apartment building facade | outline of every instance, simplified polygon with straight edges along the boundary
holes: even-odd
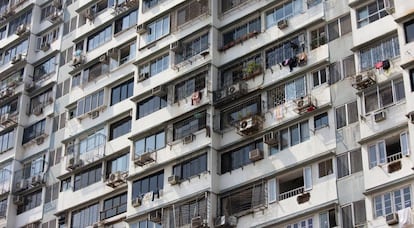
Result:
[[[409,225],[414,191],[414,160],[411,154],[414,144],[414,2],[403,0],[227,0],[117,0],[2,0],[0,4],[0,227],[114,227],[148,228],[153,227],[381,227]]]

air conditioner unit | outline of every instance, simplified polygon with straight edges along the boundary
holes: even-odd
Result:
[[[206,227],[207,225],[207,221],[202,218],[201,216],[199,216],[191,218],[191,228],[199,228]]]
[[[279,134],[276,132],[269,132],[264,135],[263,136],[263,142],[271,146],[274,146],[279,144]]]
[[[132,205],[133,207],[137,207],[141,206],[142,202],[142,198],[138,197],[136,199],[135,197],[132,201]]]
[[[149,214],[149,220],[155,223],[161,223],[162,215],[161,210],[154,210],[156,211],[151,211]]]
[[[107,55],[105,54],[101,55],[99,58],[99,62],[104,63],[106,63],[108,60]]]
[[[83,165],[83,161],[80,159],[76,159],[72,157],[72,159],[71,157],[68,161],[67,167],[66,168],[70,170],[73,170]]]
[[[386,221],[388,225],[394,225],[399,223],[398,214],[396,213],[391,213],[393,214],[389,214],[385,216]]]
[[[89,114],[91,119],[95,119],[95,118],[99,117],[99,110],[93,110],[95,111],[91,111]]]
[[[41,175],[36,175],[34,176],[33,176],[31,180],[31,184],[32,186],[36,186],[43,183],[43,176]]]
[[[375,71],[372,70],[353,76],[353,81],[352,86],[358,90],[361,90],[367,88],[376,83],[376,76]]]
[[[312,100],[312,96],[308,95],[307,96],[299,98],[299,99],[294,100],[295,104],[297,105],[297,109],[296,109],[299,114],[309,112],[314,110],[315,108],[316,110],[316,100],[314,103]]]
[[[137,25],[136,30],[139,35],[141,35],[147,32],[147,26],[144,24],[139,24],[141,25]]]
[[[89,8],[89,9],[86,10],[84,14],[84,17],[91,21],[94,19],[94,14],[93,10]]]
[[[179,41],[176,41],[170,44],[170,49],[171,51],[175,51],[179,50],[180,46],[181,46]]]
[[[236,96],[242,95],[247,93],[247,84],[243,82],[242,82],[235,84],[229,87],[228,87],[227,91],[227,95],[235,97]]]
[[[43,144],[44,140],[44,136],[38,136],[36,139],[36,144],[39,145]]]
[[[382,111],[375,112],[373,115],[374,120],[375,122],[379,122],[385,120],[386,118],[386,114],[385,110],[380,110]]]
[[[16,35],[20,36],[26,32],[27,30],[27,26],[24,24],[22,24],[18,26],[15,33]]]
[[[61,12],[56,10],[56,11],[53,12],[49,17],[50,18],[48,18],[51,23],[57,22],[61,20],[62,19],[61,15],[62,17],[62,13]]]
[[[168,179],[168,183],[172,185],[178,184],[180,180],[180,177],[176,175],[171,175],[173,176],[169,176]]]
[[[183,138],[183,144],[188,144],[192,142],[193,142],[193,141],[195,137],[193,134],[190,134],[186,136]]]
[[[249,151],[249,160],[253,162],[256,161],[263,159],[263,153],[262,151],[258,149],[254,149],[254,150]]]
[[[284,29],[288,27],[288,21],[287,19],[283,19],[279,21],[278,21],[277,25],[279,29]]]
[[[50,44],[48,43],[42,43],[40,47],[41,50],[45,52],[49,50],[50,48]]]
[[[112,173],[109,175],[107,182],[107,185],[113,187],[117,184],[119,183],[123,183],[125,182],[122,176],[122,173],[119,171]]]
[[[38,106],[34,107],[32,112],[33,112],[34,115],[38,116],[42,114],[43,112],[43,107],[41,106]]]
[[[147,79],[148,77],[149,79],[149,72],[142,72],[144,73],[140,73],[138,77],[138,82],[141,82]]]
[[[114,48],[112,48],[108,50],[107,54],[110,58],[115,59],[119,58],[118,57],[118,49]]]
[[[16,205],[22,205],[24,204],[24,200],[23,196],[17,195],[15,196],[13,196],[13,203]]]
[[[217,227],[235,227],[237,224],[237,218],[234,216],[219,216],[221,217],[217,217],[215,220],[214,226]]]
[[[140,155],[135,155],[134,163],[139,166],[142,166],[151,162],[153,162],[157,159],[154,158],[155,155],[153,154],[156,152],[147,152]]]
[[[84,60],[83,56],[79,55],[80,56],[74,56],[72,60],[72,66],[76,67],[81,65],[81,63],[82,65]]]
[[[412,112],[409,112],[406,116],[409,120],[410,122],[414,124],[414,111],[410,111]]]
[[[213,94],[213,100],[215,103],[222,100],[227,97],[227,90],[229,89],[220,89],[222,90],[214,91]]]
[[[252,116],[252,117],[247,118],[240,121],[238,125],[238,131],[241,133],[246,135],[259,130],[259,125],[260,125],[259,121],[257,117]]]
[[[152,95],[155,96],[162,96],[166,94],[166,92],[164,86],[160,85],[161,86],[157,86],[152,89]]]
[[[12,64],[16,64],[17,63],[23,59],[22,54],[17,54],[12,58],[11,62]]]
[[[25,90],[28,92],[30,92],[35,89],[35,83],[33,82],[26,82],[24,85]]]
[[[389,14],[393,14],[395,11],[394,4],[393,6],[392,0],[385,0],[384,3],[384,7],[387,13]]]

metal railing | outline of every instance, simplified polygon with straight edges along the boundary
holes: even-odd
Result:
[[[387,156],[387,163],[388,163],[402,159],[403,155],[402,157],[402,152],[398,152],[389,156]]]
[[[290,191],[279,194],[279,201],[301,194],[304,192],[304,186],[301,186],[301,187],[291,190]]]

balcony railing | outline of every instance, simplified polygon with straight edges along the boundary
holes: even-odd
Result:
[[[304,191],[304,186],[301,186],[301,187],[285,192],[280,194],[279,197],[279,201],[289,198],[290,198],[303,193]]]
[[[14,175],[13,193],[14,192],[18,192],[33,188],[40,186],[42,186],[47,180],[47,170],[47,162],[43,159],[38,159],[40,160],[33,161],[31,162],[30,167],[24,167],[21,169],[16,171]]]
[[[100,212],[100,220],[104,220],[111,217],[115,216],[122,213],[126,212],[127,208],[127,204],[125,203],[120,205],[119,205],[112,208],[107,209]]]
[[[403,155],[402,157],[402,152],[398,152],[398,153],[393,154],[389,156],[387,156],[387,163],[392,163],[390,162],[396,161],[402,159]]]

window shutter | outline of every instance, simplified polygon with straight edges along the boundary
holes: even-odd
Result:
[[[271,178],[273,179],[268,180],[268,202],[271,203],[277,201],[277,182],[276,178]]]
[[[403,156],[408,156],[410,154],[408,144],[408,137],[406,132],[404,132],[400,134],[400,138],[401,150]]]
[[[378,149],[379,159],[380,163],[386,163],[387,158],[386,151],[385,141],[381,141],[379,142],[378,143]]]
[[[371,168],[377,165],[377,160],[376,145],[372,145],[368,147],[369,159],[369,168]]]
[[[305,167],[303,171],[304,173],[303,172],[304,180],[304,189],[305,191],[309,191],[312,190],[312,171],[311,166],[307,166],[309,167]]]

